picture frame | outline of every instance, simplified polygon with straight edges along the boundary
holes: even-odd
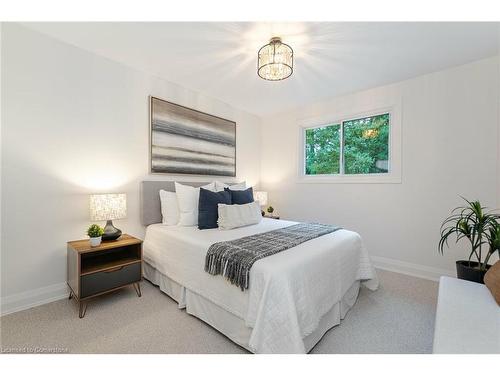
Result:
[[[165,174],[236,177],[236,122],[164,100],[154,96],[150,96],[150,141],[149,166],[151,174]]]

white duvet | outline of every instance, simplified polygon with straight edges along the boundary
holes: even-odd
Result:
[[[340,230],[303,243],[288,250],[257,261],[250,270],[250,288],[243,292],[220,276],[212,276],[204,271],[205,256],[210,245],[216,242],[231,240],[296,224],[291,221],[264,219],[258,224],[226,231],[217,229],[200,230],[195,227],[167,226],[160,224],[150,225],[147,229],[144,245],[144,259],[159,271],[190,290],[202,296],[244,320],[247,326],[252,329],[249,346],[255,353],[305,353],[303,339],[317,328],[320,320],[342,297],[356,280],[362,280],[367,287],[374,290],[378,287],[378,281],[369,257],[358,234],[347,230]]]

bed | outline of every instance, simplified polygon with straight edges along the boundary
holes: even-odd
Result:
[[[142,222],[147,226],[144,244],[144,277],[177,302],[180,308],[204,321],[241,346],[254,353],[308,353],[329,329],[339,324],[356,301],[361,283],[373,291],[379,286],[374,269],[360,237],[357,233],[343,229],[314,239],[277,254],[258,260],[250,270],[250,287],[244,291],[231,284],[221,276],[213,276],[204,271],[206,253],[212,243],[231,240],[296,224],[291,221],[264,218],[259,224],[224,231],[217,229],[200,230],[195,227],[169,226],[162,225],[158,193],[160,189],[174,191],[173,182],[143,181],[142,186]],[[199,186],[203,183],[192,183],[191,186]]]

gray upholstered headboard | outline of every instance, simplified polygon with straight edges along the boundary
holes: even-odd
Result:
[[[161,207],[159,195],[159,191],[163,189],[163,190],[175,192],[175,185],[174,181],[141,181],[141,221],[144,226],[156,223],[162,223]],[[199,187],[207,184],[210,182],[185,182],[181,181],[182,184],[195,187]]]

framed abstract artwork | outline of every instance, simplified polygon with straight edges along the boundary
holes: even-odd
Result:
[[[182,174],[236,177],[236,126],[235,122],[172,103],[150,96],[150,173]]]

